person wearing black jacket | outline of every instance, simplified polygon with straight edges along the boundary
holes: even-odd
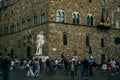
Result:
[[[3,80],[10,80],[10,70],[11,64],[11,60],[9,56],[6,56],[6,57],[2,59],[2,72]]]
[[[82,76],[84,77],[88,77],[89,75],[89,64],[87,59],[85,58],[84,57],[83,65],[83,69]]]

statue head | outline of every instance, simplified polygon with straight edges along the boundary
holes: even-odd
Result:
[[[40,33],[42,36],[44,32],[42,31],[40,31]]]

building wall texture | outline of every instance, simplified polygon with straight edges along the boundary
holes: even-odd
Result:
[[[30,30],[33,36],[34,41],[36,41],[36,37],[39,33],[40,31],[44,31],[45,41],[45,43],[43,47],[43,55],[48,55],[53,58],[60,58],[61,54],[64,53],[64,55],[68,57],[72,57],[74,56],[74,52],[78,52],[75,54],[80,58],[89,57],[89,46],[86,46],[86,36],[89,36],[89,43],[91,47],[93,57],[97,60],[101,60],[101,54],[105,54],[107,59],[112,57],[115,58],[119,58],[120,56],[120,44],[116,45],[114,41],[116,37],[120,38],[120,30],[116,28],[116,21],[120,19],[120,12],[117,12],[117,8],[120,4],[119,5],[120,0],[106,0],[106,1],[105,5],[101,0],[92,0],[91,4],[88,0],[30,0],[32,1],[26,0],[15,0],[11,3],[7,5],[9,6],[5,7],[3,6],[0,10],[0,28],[2,28],[2,34],[0,37],[0,51],[3,55],[12,54],[12,52],[14,56],[19,56],[17,57],[22,58],[26,57],[27,53],[29,47],[30,48],[30,52],[29,50],[31,56],[35,53],[36,49],[36,43],[24,45],[24,37],[26,33]],[[112,28],[107,32],[101,32],[97,30],[96,25],[100,22],[101,18],[102,8],[104,7],[105,9],[104,18],[106,18],[107,14],[108,13],[110,17],[111,21]],[[63,10],[65,14],[65,23],[56,23],[56,14],[57,10]],[[72,22],[72,13],[74,12],[78,12],[80,16],[80,24],[78,25],[73,25]],[[93,25],[92,27],[88,26],[86,26],[86,18],[87,14],[92,14],[93,16]],[[67,34],[67,45],[63,45],[63,34]],[[25,28],[18,31],[18,27],[17,24],[19,23],[21,27],[24,20],[25,22]],[[41,24],[41,13],[45,12],[45,22]],[[37,25],[33,26],[34,16],[37,15]],[[8,28],[8,34],[4,34],[4,28],[7,24]],[[28,22],[27,24],[28,19],[31,19],[31,26],[32,27],[28,28]],[[11,33],[11,25],[14,25],[14,33]],[[104,39],[104,47],[101,47],[101,39]]]

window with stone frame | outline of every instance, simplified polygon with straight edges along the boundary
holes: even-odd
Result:
[[[80,19],[79,21],[80,16],[79,16],[78,12],[73,12],[72,15],[72,23],[75,24],[79,24],[79,23]]]
[[[2,7],[2,3],[0,1],[0,10]]]
[[[116,23],[116,28],[120,29],[120,20],[117,20]]]
[[[25,28],[25,21],[22,21],[22,30],[26,29]]]
[[[11,28],[11,33],[14,33],[14,25],[12,23]]]
[[[87,34],[86,39],[86,46],[89,46],[89,36]]]
[[[28,28],[32,27],[31,26],[31,19],[29,17],[28,22]]]
[[[120,44],[120,37],[115,37],[114,41],[116,45]]]
[[[34,15],[33,25],[36,26],[37,24],[37,15]]]
[[[4,6],[8,6],[10,2],[10,0],[4,0]]]
[[[7,52],[7,48],[4,48],[5,54]]]
[[[65,14],[63,10],[57,10],[56,15],[56,22],[64,23],[65,21]]]
[[[120,12],[120,6],[117,7],[117,12]]]
[[[92,0],[88,0],[90,4],[91,2],[92,4]]]
[[[101,47],[104,47],[104,39],[102,37],[101,42]]]
[[[60,11],[57,11],[56,16],[56,22],[60,22]]]
[[[20,31],[21,29],[20,23],[17,23],[17,31]]]
[[[42,12],[40,18],[41,24],[45,22],[45,14],[46,13]]]
[[[63,33],[63,45],[67,45],[67,34],[65,33]]]
[[[5,17],[7,17],[8,13],[7,15],[7,10],[5,13]]]
[[[20,49],[20,40],[18,40],[18,46]]]
[[[87,26],[93,26],[93,16],[90,14],[88,14],[86,18],[87,24]]]
[[[15,2],[15,0],[10,0],[10,2],[11,4]]]
[[[0,28],[0,36],[2,36],[2,28]]]
[[[104,5],[106,2],[106,0],[101,0]]]
[[[5,34],[8,34],[8,26],[6,24],[4,31],[5,29]]]

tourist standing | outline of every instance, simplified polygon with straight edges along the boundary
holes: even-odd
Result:
[[[71,74],[71,76],[74,80],[75,76],[75,63],[74,59],[71,63],[70,68]]]
[[[112,68],[112,75],[115,75],[116,71],[116,62],[113,58],[110,62],[110,64]]]
[[[34,66],[35,64],[35,70],[34,74],[37,78],[39,76],[40,68],[39,59],[37,57],[35,60]]]
[[[102,67],[103,73],[106,74],[107,68],[107,64],[104,62],[103,61]]]
[[[46,74],[49,74],[51,69],[50,60],[51,59],[46,59],[46,63],[45,61],[46,65]]]
[[[27,60],[26,64],[27,72],[27,76],[34,76],[33,69],[33,65],[34,61],[30,62],[30,60]]]
[[[78,67],[77,61],[74,60],[76,59],[72,59],[71,63],[70,64],[71,77],[74,79],[77,75],[77,71]]]
[[[40,57],[39,61],[40,69],[40,73],[42,73],[43,65],[42,59]]]
[[[11,60],[9,56],[10,55],[6,56],[6,57],[2,59],[2,72],[3,70],[2,75],[3,73],[2,77],[3,75],[3,80],[10,80],[10,70],[11,64]]]
[[[2,68],[2,56],[0,54],[0,72]]]
[[[64,61],[64,71],[67,75],[68,71],[69,62],[67,58],[65,58]]]
[[[93,70],[92,69],[93,63],[93,59],[91,58],[88,59],[89,67],[89,75],[93,75]]]
[[[58,63],[59,63],[58,59],[55,59],[55,68],[58,69]]]
[[[88,77],[89,75],[89,64],[87,59],[85,58],[84,57],[83,66],[83,72],[82,73],[83,77]]]

